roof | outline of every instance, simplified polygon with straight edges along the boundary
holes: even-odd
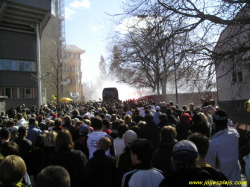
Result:
[[[82,54],[86,52],[87,51],[83,50],[80,48],[74,45],[66,45],[66,52],[67,52],[81,53]]]

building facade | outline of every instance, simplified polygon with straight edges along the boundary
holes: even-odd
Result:
[[[81,55],[85,53],[86,51],[81,49],[78,47],[74,45],[66,45],[66,65],[65,70],[66,68],[65,80],[66,80],[64,85],[65,91],[64,95],[65,97],[69,97],[75,101],[80,101],[84,100],[82,83],[81,81],[82,77],[81,66]]]
[[[40,42],[42,33],[51,15],[51,0],[0,0],[0,96],[6,96],[9,98],[5,100],[6,110],[12,107],[16,107],[22,104],[26,104],[27,107],[34,105],[38,106],[40,97],[39,93],[40,89],[39,85],[40,57]]]
[[[250,24],[238,24],[236,25],[227,26],[221,34],[214,51],[218,54],[225,54],[225,55],[217,57],[214,61],[216,68],[216,73],[218,96],[218,102],[219,106],[227,112],[230,118],[235,122],[245,123],[249,123],[250,118],[250,114],[244,108],[244,104],[250,97],[250,63],[249,59],[250,55],[250,51],[246,50],[250,45]],[[242,19],[249,19],[250,11],[246,5],[236,17],[235,21]]]

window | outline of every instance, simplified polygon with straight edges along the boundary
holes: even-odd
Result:
[[[17,92],[18,88],[12,88],[12,98],[18,98],[18,90]]]
[[[19,71],[24,71],[24,61],[19,61]]]
[[[26,97],[24,98],[32,98],[32,93],[30,88],[26,88],[25,91],[26,89],[25,95],[26,93]]]
[[[79,59],[77,58],[79,58],[79,54],[75,54],[75,58]]]
[[[4,96],[4,88],[0,88],[0,96]]]
[[[25,89],[24,88],[20,88],[19,90],[20,94],[20,98],[25,98]]]
[[[36,71],[36,62],[30,62],[30,71]]]
[[[243,82],[243,75],[241,71],[237,72],[233,72],[232,75],[232,82],[235,83],[239,82]]]
[[[71,58],[74,58],[74,54],[71,54]]]
[[[6,59],[4,61],[4,70],[11,70],[11,61]]]
[[[0,70],[4,70],[4,66],[3,59],[0,59]]]
[[[244,110],[244,102],[237,102],[236,105],[236,110]]]
[[[37,98],[37,89],[35,88],[31,89],[33,90],[33,95],[32,93],[33,97],[33,98]]]
[[[8,96],[8,98],[11,98],[11,88],[5,88],[5,96]]]
[[[17,61],[16,60],[12,60],[11,63],[11,70],[16,71],[17,71]]]

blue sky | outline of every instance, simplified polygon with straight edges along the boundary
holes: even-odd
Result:
[[[94,80],[96,76],[99,76],[99,64],[101,54],[106,58],[108,54],[106,48],[106,40],[107,30],[106,28],[109,24],[110,16],[106,15],[105,12],[112,13],[120,13],[121,11],[122,0],[65,0],[65,25],[66,43],[71,45],[75,45],[86,51],[86,54],[81,55],[82,63],[83,81],[90,81]]]

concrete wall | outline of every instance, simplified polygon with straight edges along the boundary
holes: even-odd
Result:
[[[37,8],[48,10],[51,10],[51,0],[9,0],[7,1],[12,2],[25,5],[30,6]]]

